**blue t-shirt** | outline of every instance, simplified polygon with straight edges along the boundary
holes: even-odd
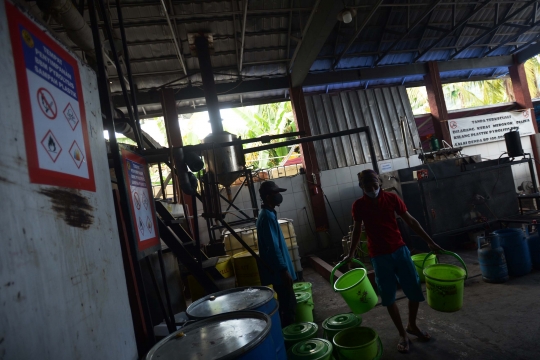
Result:
[[[256,224],[257,228],[257,237],[260,257],[264,261],[273,269],[273,274],[263,265],[258,265],[260,277],[262,285],[274,284],[274,286],[281,285],[282,281],[281,276],[281,271],[287,269],[293,280],[296,280],[296,273],[290,257],[286,242],[277,219],[276,211],[263,205],[258,217]]]

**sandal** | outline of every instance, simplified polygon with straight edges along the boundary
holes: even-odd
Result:
[[[400,339],[398,343],[397,350],[399,352],[405,354],[409,353],[409,350],[410,340],[407,338],[400,337]]]
[[[411,335],[415,336],[421,341],[426,342],[430,340],[431,338],[431,336],[426,332],[419,329],[417,330],[419,331],[414,331],[407,327],[406,330],[407,333]]]

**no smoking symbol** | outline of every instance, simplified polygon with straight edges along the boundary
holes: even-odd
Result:
[[[456,122],[455,121],[451,121],[450,123],[450,127],[453,129],[456,129],[458,126]]]
[[[133,198],[134,196],[135,207],[136,205],[137,210],[140,210],[141,206],[141,203],[139,195],[137,192],[135,192]]]
[[[52,120],[56,118],[58,110],[56,103],[52,95],[48,90],[44,88],[40,88],[37,93],[37,100],[40,108],[46,117]]]

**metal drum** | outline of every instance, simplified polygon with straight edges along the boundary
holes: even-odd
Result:
[[[498,238],[491,236],[487,237],[492,241],[488,241],[486,244],[482,244],[484,237],[480,235],[477,239],[478,245],[478,260],[482,274],[482,278],[485,282],[492,283],[501,283],[507,281],[509,277],[508,274],[508,270],[503,248],[500,245]]]
[[[187,308],[186,312],[189,317],[196,320],[205,319],[216,315],[246,310],[253,310],[262,312],[269,315],[272,320],[272,325],[271,334],[275,347],[275,354],[278,360],[287,360],[284,342],[278,308],[278,304],[274,297],[274,291],[267,287],[257,286],[255,287],[244,287],[227,290],[214,293],[198,300],[193,303]]]
[[[503,229],[494,231],[495,238],[499,240],[504,252],[508,269],[509,276],[522,276],[528,274],[532,269],[532,264],[528,244],[526,240],[524,232],[520,229],[512,228]]]
[[[270,334],[272,321],[269,316],[263,313],[254,311],[241,311],[216,316],[205,320],[198,321],[175,332],[164,339],[154,346],[146,356],[146,360],[174,360],[178,359],[187,360],[226,360],[230,359],[253,360],[275,360],[274,343]]]
[[[530,235],[527,239],[528,244],[531,256],[532,264],[535,269],[540,269],[540,237],[538,233],[539,232],[535,232],[531,234]]]

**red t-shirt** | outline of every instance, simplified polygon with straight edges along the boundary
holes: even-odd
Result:
[[[405,244],[399,230],[395,214],[401,215],[407,212],[406,204],[395,194],[380,190],[378,197],[378,205],[374,204],[371,198],[365,195],[354,202],[352,209],[352,215],[355,222],[364,224],[368,239],[369,257],[373,257],[392,253]]]

